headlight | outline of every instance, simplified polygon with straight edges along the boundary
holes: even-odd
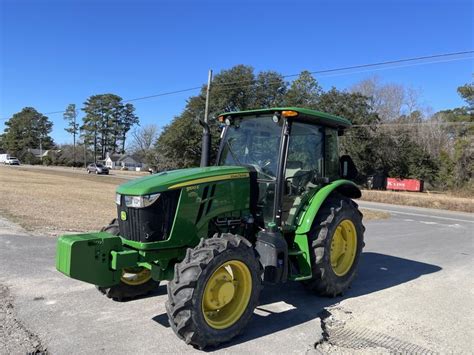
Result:
[[[121,195],[117,193],[115,199],[116,204],[119,205],[121,204]]]
[[[139,208],[143,208],[147,207],[151,205],[159,198],[160,194],[156,193],[157,194],[153,194],[142,196],[125,196],[125,203],[126,207]]]

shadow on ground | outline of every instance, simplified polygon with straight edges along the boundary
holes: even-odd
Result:
[[[223,349],[302,324],[318,317],[321,311],[326,307],[336,304],[342,300],[369,294],[405,283],[424,275],[442,270],[438,266],[378,253],[368,252],[362,254],[358,275],[351,288],[343,296],[332,298],[318,297],[305,290],[304,286],[297,282],[289,282],[283,285],[265,286],[260,296],[260,306],[256,308],[266,315],[255,314],[244,332],[230,342],[221,345],[216,349]],[[282,301],[291,306],[288,310],[276,313],[266,309],[267,305]],[[164,326],[168,326],[166,314],[159,314],[152,319]],[[209,351],[213,351],[217,348],[210,348]]]

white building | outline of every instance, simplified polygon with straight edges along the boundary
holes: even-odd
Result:
[[[138,167],[141,171],[145,166],[144,164],[136,158],[130,155],[126,154],[113,154],[107,153],[104,163],[109,169],[121,169],[126,168],[130,170],[136,170]]]

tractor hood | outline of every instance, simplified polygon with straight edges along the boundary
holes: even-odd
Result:
[[[194,168],[166,171],[162,172],[142,178],[136,179],[118,186],[116,192],[123,195],[129,195],[138,196],[145,195],[177,189],[187,186],[196,185],[216,181],[234,179],[246,178],[250,175],[248,171],[245,167],[239,166],[214,166],[210,167]]]

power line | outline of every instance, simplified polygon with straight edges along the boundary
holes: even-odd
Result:
[[[431,122],[409,123],[384,123],[370,124],[352,125],[351,128],[368,127],[387,127],[410,126],[467,126],[474,125],[474,122],[466,121],[461,121],[457,122]]]
[[[425,62],[409,63],[402,65],[383,66],[378,68],[369,69],[365,69],[353,71],[347,73],[343,72],[337,73],[339,72],[330,73],[326,74],[322,74],[317,77],[331,77],[344,75],[357,74],[362,73],[379,71],[410,67],[421,65],[444,63],[465,60],[470,59],[474,58],[474,57],[465,57],[461,58],[455,58],[440,60],[427,61]]]
[[[469,51],[465,51],[446,53],[408,58],[389,61],[378,62],[374,63],[358,65],[343,67],[319,70],[308,72],[311,74],[325,74],[342,71],[346,71],[350,70],[367,68],[372,67],[406,63],[426,60],[431,59],[439,59],[463,55],[470,54],[474,53],[473,49]],[[245,81],[240,81],[217,84],[212,85],[215,87],[218,86],[227,86],[236,85],[244,83],[254,83],[249,80],[243,80]],[[444,61],[433,61],[426,63],[414,63],[410,65],[418,65],[438,63]],[[286,78],[299,76],[301,74],[291,74],[287,75],[283,75],[282,78]],[[473,57],[465,57],[463,58],[455,58],[448,61],[465,60]]]
[[[402,59],[387,61],[365,64],[334,68],[314,71],[308,72],[311,74],[328,74],[337,72],[376,67],[398,64],[409,63],[411,64],[404,66],[421,65],[444,62],[442,61],[434,61],[427,63],[413,63],[414,62],[436,59],[440,59],[469,54],[473,54],[474,50],[464,51],[438,54],[426,56],[422,56]],[[203,85],[189,88],[161,93],[140,97],[123,100],[124,103],[138,101],[153,98],[172,95],[201,89]],[[254,81],[246,80],[235,82],[213,84],[213,88],[218,87],[225,87],[235,85],[242,87],[254,85]],[[52,115],[66,112],[62,110],[58,111],[44,113],[44,115]],[[447,61],[463,60],[473,58],[472,56],[462,58],[454,58]],[[291,74],[287,75],[283,75],[282,78],[287,78],[299,76],[301,74]],[[11,118],[1,118],[0,120],[8,120]],[[249,85],[242,86],[242,83],[249,83]],[[226,88],[222,91],[230,90],[232,88]],[[279,83],[275,81],[276,82],[269,82],[266,84],[275,83]]]
[[[461,55],[472,54],[474,53],[471,49],[470,51],[466,51],[447,53],[433,55],[410,58],[395,60],[387,61],[376,63],[359,65],[342,68],[324,70],[311,72],[311,74],[318,74],[327,73],[346,70],[359,69],[371,67],[376,66],[390,65],[394,64],[398,64],[416,61],[432,59],[443,58]],[[291,76],[296,76],[300,74],[294,74]]]
[[[141,97],[124,100],[122,102],[126,103],[129,102],[143,100],[158,97],[166,96],[180,93],[192,91],[201,88],[201,86],[197,86],[199,87],[196,87],[185,89],[174,91],[167,92],[158,94]]]

